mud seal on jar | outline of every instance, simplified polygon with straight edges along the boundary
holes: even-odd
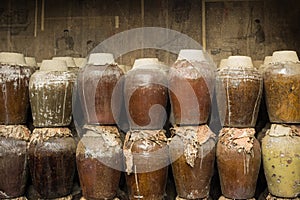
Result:
[[[28,142],[30,138],[30,131],[26,126],[22,125],[0,125],[0,137],[11,138],[12,138],[25,141]]]
[[[254,141],[255,129],[253,128],[245,128],[241,129],[235,128],[223,128],[220,132],[219,137],[220,143],[224,145],[229,149],[235,148],[238,152],[242,152],[243,151],[248,154],[253,154],[253,145]]]
[[[59,138],[73,137],[70,129],[66,128],[37,128],[33,130],[32,135],[30,139],[30,144],[33,144],[42,143],[54,137]]]
[[[211,138],[215,139],[216,141],[216,135],[211,131],[207,125],[202,125],[204,126],[193,126],[175,127],[170,129],[173,136],[178,135],[182,140],[184,144],[184,155],[186,159],[187,165],[188,163],[191,167],[195,167],[194,166],[195,161],[199,154],[198,155],[199,148]]]
[[[158,145],[163,147],[167,142],[167,138],[165,135],[165,130],[130,130],[126,135],[124,144],[123,151],[125,158],[125,164],[126,166],[125,171],[126,171],[128,175],[133,172],[133,158],[134,156],[132,150],[133,145],[138,141],[146,141],[144,142],[150,141]],[[129,144],[128,146],[125,144]]]

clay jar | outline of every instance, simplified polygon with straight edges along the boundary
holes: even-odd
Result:
[[[254,197],[255,190],[261,162],[261,152],[260,145],[257,139],[254,137],[255,131],[253,128],[222,128],[219,135],[219,140],[217,144],[217,148],[216,155],[222,193],[226,198],[237,199],[249,199]]]
[[[124,75],[123,72],[114,61],[113,55],[108,53],[94,53],[89,55],[88,63],[84,69],[79,74],[78,83],[79,93],[85,118],[85,122],[88,124],[94,124],[109,125],[116,124],[119,118],[122,102],[122,98],[119,97],[122,96],[123,82],[120,78]]]
[[[278,197],[289,198],[293,198],[297,197],[300,193],[300,151],[300,127],[298,126],[286,125],[272,124],[270,129],[262,140],[262,148],[263,164],[269,192],[273,195]]]
[[[253,66],[251,58],[246,56],[230,56],[227,61],[227,66],[218,69],[216,79],[216,91],[219,114],[222,126],[229,127],[254,127],[256,123],[258,113],[261,99],[263,83],[262,76]]]
[[[174,124],[187,125],[194,125],[203,124],[207,123],[210,114],[211,106],[211,100],[214,88],[214,81],[215,77],[214,72],[215,71],[214,66],[210,64],[206,59],[202,50],[195,50],[192,49],[188,50],[182,50],[179,52],[179,56],[177,60],[170,69],[169,74],[169,93],[173,112],[174,116]]]
[[[162,129],[167,118],[165,109],[167,104],[168,97],[167,82],[167,77],[162,65],[157,59],[146,58],[142,59],[137,59],[134,64],[132,69],[128,71],[126,76],[124,90],[125,107],[126,107],[128,121],[131,129]]]
[[[179,197],[185,199],[200,199],[209,197],[210,184],[214,169],[215,154],[215,150],[216,140],[215,135],[206,124],[201,126],[191,126],[175,127],[171,129],[173,135],[174,135],[169,145],[170,158],[172,163],[173,174],[176,186],[176,190]]]
[[[277,51],[273,53],[272,59],[273,63],[268,67],[264,71],[264,80],[265,96],[267,108],[269,116],[271,122],[276,123],[300,123],[300,64],[299,60],[295,51]]]
[[[76,77],[74,73],[68,72],[66,66],[65,61],[55,60],[43,60],[40,70],[35,72],[30,78],[29,87],[30,99],[33,121],[33,125],[36,127],[56,127],[67,126],[71,123],[72,115],[72,93]]]
[[[122,167],[122,144],[119,133],[117,128],[113,126],[103,126],[85,125],[84,128],[86,132],[78,143],[76,155],[78,174],[79,172],[80,184],[82,189],[83,195],[86,199],[113,199],[116,195],[118,189],[119,183]]]
[[[71,131],[67,128],[38,128],[33,130],[33,133],[30,139],[29,152],[29,165],[32,182],[34,188],[39,194],[43,198],[54,198],[63,197],[69,195],[71,191],[73,184],[73,180],[76,166],[75,162],[76,158],[76,146],[75,141],[72,137]]]
[[[0,198],[3,199],[8,199],[22,196],[25,192],[28,174],[27,161],[27,146],[29,139],[30,135],[30,131],[25,126],[21,125],[10,125],[6,126],[4,125],[0,125],[0,170],[0,187],[1,191]]]
[[[168,168],[169,160],[167,143],[167,139],[165,135],[165,131],[161,130],[135,130],[127,132],[126,137],[124,144],[123,150],[125,158],[126,170],[127,174],[126,179],[129,197],[130,200],[138,199],[149,200],[164,200],[165,189],[167,181]]]
[[[23,54],[15,53],[1,52],[0,55],[0,109],[0,124],[7,124],[5,125],[14,124],[22,124],[26,123],[28,111],[29,104],[28,87],[29,79],[33,69],[26,65],[25,60]]]

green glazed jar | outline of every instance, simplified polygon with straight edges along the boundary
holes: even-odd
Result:
[[[275,124],[272,124],[270,129],[267,134],[262,141],[262,151],[264,170],[268,186],[268,189],[271,194],[279,197],[290,198],[297,197],[300,193],[300,126],[291,126]]]

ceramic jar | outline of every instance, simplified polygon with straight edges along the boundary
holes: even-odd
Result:
[[[209,63],[207,59],[206,59],[202,50],[188,49],[180,51],[176,62],[172,66],[169,71],[169,92],[172,109],[172,112],[174,116],[174,120],[173,124],[188,125],[196,125],[208,123],[207,122],[210,115],[211,107],[211,103],[214,87],[215,74],[214,73],[215,70],[213,65]]]
[[[117,127],[111,126],[105,126],[85,125],[84,128],[86,132],[78,143],[76,155],[77,165],[78,172],[83,195],[87,199],[113,199],[116,195],[119,186],[119,182],[121,174],[122,167],[122,144],[119,132]]]
[[[22,125],[10,125],[6,126],[4,125],[0,125],[0,186],[1,190],[0,197],[2,199],[9,199],[23,196],[27,185],[28,171],[27,161],[28,157],[27,149],[27,145],[29,141],[30,133],[29,129]]]
[[[263,86],[263,80],[261,75],[253,66],[251,58],[246,56],[230,56],[227,61],[227,66],[218,69],[216,77],[216,91],[218,108],[221,122],[222,126],[229,127],[254,127],[256,123],[257,118],[260,105],[261,98]]]
[[[83,112],[85,117],[85,121],[87,124],[110,125],[118,123],[119,118],[121,110],[122,100],[121,96],[122,96],[123,85],[123,81],[122,76],[124,75],[123,72],[114,61],[113,55],[108,53],[94,53],[89,56],[88,63],[82,72],[80,72],[78,76],[78,86],[80,99],[82,106]]]
[[[58,127],[67,126],[71,123],[72,117],[72,95],[74,84],[76,77],[74,73],[68,72],[66,66],[65,61],[57,60],[43,60],[40,70],[35,72],[30,78],[29,87],[30,99],[33,121],[33,125],[36,127]]]
[[[172,170],[177,192],[179,198],[188,199],[201,199],[209,197],[210,184],[214,169],[215,153],[216,138],[215,134],[211,131],[207,125],[203,125],[201,126],[191,126],[175,127],[171,129],[173,136],[169,144],[170,158],[172,162]]]
[[[293,198],[297,197],[300,193],[300,154],[300,127],[298,126],[288,125],[272,124],[266,135],[262,140],[262,153],[264,170],[268,186],[268,189],[271,194],[278,197],[287,198]]]
[[[270,121],[273,123],[300,123],[300,63],[297,55],[295,51],[275,51],[272,57],[273,63],[268,67],[264,71],[264,83],[266,104],[269,116]]]
[[[37,128],[33,130],[32,135],[30,139],[29,150],[29,167],[33,186],[40,196],[47,199],[63,197],[69,195],[71,192],[76,165],[76,146],[75,141],[72,137],[71,131],[67,128]]]
[[[29,80],[30,76],[33,71],[30,67],[26,65],[24,56],[23,54],[7,52],[0,52],[0,97],[1,95],[0,102],[0,124],[12,125],[15,124],[25,124],[27,120],[28,109],[29,105],[29,99],[28,90]]]
[[[129,197],[130,200],[138,199],[149,200],[164,200],[165,189],[167,181],[168,168],[169,160],[167,143],[167,139],[165,135],[165,131],[161,130],[133,130],[128,132],[127,132],[124,144],[123,151],[124,152],[126,172],[127,172],[126,179]]]
[[[146,58],[148,59],[137,59],[134,64],[132,69],[128,71],[126,76],[124,88],[125,109],[126,107],[128,121],[131,129],[150,129],[157,130],[162,129],[164,125],[167,118],[165,109],[167,105],[168,98],[167,81],[167,77],[162,64],[157,61],[159,60],[155,59]]]
[[[222,193],[226,198],[237,199],[249,199],[254,197],[255,190],[261,163],[261,149],[258,140],[254,137],[255,131],[253,128],[222,128],[219,134],[219,140],[217,146],[216,155],[221,187]]]

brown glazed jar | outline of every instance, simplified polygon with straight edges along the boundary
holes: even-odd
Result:
[[[75,162],[76,158],[76,145],[74,140],[72,137],[71,131],[67,128],[35,128],[30,139],[29,152],[29,167],[33,185],[35,189],[41,197],[47,199],[63,197],[69,195],[71,191],[73,184],[73,180],[76,166]]]
[[[84,69],[79,73],[78,78],[80,97],[81,101],[86,124],[112,125],[117,123],[121,111],[122,99],[123,82],[122,80],[123,72],[114,61],[113,55],[108,53],[92,53],[88,59],[88,63]]]
[[[172,163],[173,174],[176,186],[176,190],[179,197],[185,199],[197,199],[208,198],[209,196],[211,178],[212,178],[214,169],[215,153],[216,138],[215,134],[211,131],[207,125],[203,125],[201,126],[191,126],[175,127],[171,129],[172,134],[174,135],[169,145],[170,158]]]
[[[4,125],[0,125],[0,172],[0,199],[9,199],[13,198],[20,197],[25,193],[26,186],[28,174],[27,159],[27,145],[29,141],[30,133],[29,129],[22,125],[10,125],[6,126]]]
[[[122,166],[122,144],[119,132],[116,126],[103,126],[85,125],[84,128],[86,132],[78,143],[76,155],[77,165],[78,172],[83,195],[87,199],[103,199],[112,200],[116,196],[119,186],[119,182],[121,174]]]
[[[74,73],[68,72],[64,61],[58,60],[43,60],[39,71],[37,71],[31,76],[29,84],[29,91],[33,122],[34,127],[58,127],[67,126],[71,123],[72,117],[72,95],[75,79],[76,81],[76,76]]]
[[[218,69],[216,77],[216,87],[217,101],[219,113],[220,118],[222,126],[229,127],[254,127],[256,123],[257,118],[262,94],[263,84],[263,80],[261,74],[253,66],[251,58],[246,56],[230,56],[227,61],[227,66],[222,68]]]
[[[174,116],[174,124],[189,125],[194,125],[203,124],[207,123],[210,114],[211,106],[211,101],[213,93],[214,87],[214,82],[215,78],[214,71],[215,70],[204,57],[202,50],[195,50],[192,49],[188,50],[180,50],[179,56],[177,60],[170,69],[169,74],[169,93],[173,112]]]
[[[219,135],[219,140],[217,144],[217,148],[216,155],[221,187],[222,193],[226,198],[237,199],[249,199],[254,197],[255,190],[261,162],[261,152],[260,145],[257,139],[254,137],[255,131],[253,128],[222,128]]]
[[[128,71],[126,76],[124,90],[125,107],[126,107],[128,121],[131,129],[153,129],[157,130],[162,129],[165,123],[166,118],[167,118],[165,109],[167,104],[168,97],[167,82],[167,77],[165,72],[162,68],[163,65],[158,62],[157,59],[152,59],[149,58],[145,59],[137,59],[134,64],[132,69]]]
[[[130,200],[138,199],[149,200],[164,200],[165,189],[167,181],[168,168],[169,160],[167,143],[167,139],[164,130],[134,130],[127,132],[126,137],[124,144],[123,150],[125,158],[126,168],[127,173],[126,178],[127,186]]]
[[[17,124],[26,124],[29,104],[28,88],[30,75],[34,71],[28,66],[26,66],[25,59],[23,54],[15,53],[11,53],[1,52],[0,55],[0,97],[1,95],[0,102],[0,124],[10,125]]]
[[[220,196],[218,200],[235,200],[233,199],[227,198],[224,196]],[[250,199],[245,199],[248,200],[255,200],[255,198],[248,198]]]
[[[274,63],[264,70],[264,80],[265,96],[267,108],[270,120],[273,123],[300,123],[300,63],[298,58],[296,52],[292,51],[278,51],[274,52],[272,58]]]
[[[272,124],[266,135],[262,140],[262,152],[264,171],[267,182],[269,192],[273,195],[278,197],[289,198],[294,198],[300,195],[300,126]]]

